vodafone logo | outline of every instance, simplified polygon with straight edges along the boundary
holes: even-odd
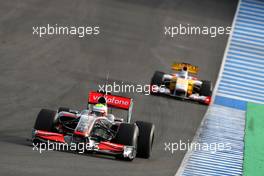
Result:
[[[129,109],[130,103],[130,99],[128,98],[116,96],[110,95],[106,95],[104,96],[108,105],[111,105],[118,108]],[[97,103],[99,98],[103,96],[102,94],[96,92],[92,92],[91,94],[90,92],[89,101],[91,103]]]
[[[118,104],[125,105],[129,105],[129,101],[119,100],[114,97],[112,98],[106,98],[108,104],[109,103]]]
[[[118,104],[123,105],[127,105],[125,106],[129,105],[129,103],[130,101],[119,99],[118,99],[115,97],[106,97],[107,104],[116,104],[116,105]],[[94,97],[93,95],[93,100],[98,101],[98,99],[102,96],[99,96],[95,95]]]

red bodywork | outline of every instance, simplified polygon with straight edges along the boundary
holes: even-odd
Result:
[[[204,101],[204,104],[209,105],[210,105],[211,101],[211,96],[207,96]]]
[[[129,98],[119,96],[111,95],[106,95],[102,93],[94,92],[90,92],[88,97],[88,103],[93,104],[94,104],[98,103],[98,99],[101,97],[105,97],[106,101],[107,101],[107,105],[110,107],[118,108],[126,110],[129,110],[131,103],[131,99]]]
[[[132,99],[124,97],[112,95],[106,95],[102,93],[96,92],[90,92],[88,97],[88,103],[90,104],[94,104],[98,103],[98,99],[103,96],[106,100],[107,105],[110,107],[117,108],[125,110],[129,110],[132,106]],[[97,142],[94,151],[117,154],[123,154],[125,145],[113,143],[108,141],[102,141],[98,143]],[[34,133],[34,139],[37,139],[45,141],[51,141],[61,143],[66,143],[65,138],[66,134],[56,133],[47,131],[39,130],[35,130]],[[65,112],[62,112],[62,116],[73,118],[77,118],[79,117],[74,114]],[[84,135],[82,132],[74,131],[73,134],[80,137],[83,137]],[[64,131],[67,132],[66,128]]]
[[[35,133],[35,137],[38,138],[42,139],[46,141],[50,141],[62,143],[66,143],[64,139],[64,137],[65,135],[57,133],[45,131],[40,130],[36,130]],[[120,144],[117,144],[105,141],[101,141],[103,142],[98,143],[97,148],[98,151],[103,152],[105,151],[106,152],[121,153],[123,153],[124,149],[124,145]]]
[[[124,149],[124,145],[111,143],[109,142],[100,142],[98,146],[99,150],[106,151],[116,152],[120,153],[118,152],[123,152]]]
[[[58,142],[65,143],[64,136],[63,134],[51,132],[39,130],[36,130],[35,132],[35,136],[42,139],[47,140]]]

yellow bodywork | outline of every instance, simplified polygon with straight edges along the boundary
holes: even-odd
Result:
[[[186,63],[174,63],[171,65],[171,69],[177,71],[181,71],[183,67],[186,67],[189,73],[196,74],[198,73],[199,69],[199,67]]]
[[[187,94],[190,95],[193,93],[193,89],[194,83],[195,81],[190,79],[188,80],[189,79],[183,81],[188,81],[188,87]],[[177,77],[173,77],[170,83],[169,88],[171,91],[175,90],[176,83],[177,79]]]

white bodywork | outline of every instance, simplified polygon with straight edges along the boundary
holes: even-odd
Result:
[[[106,117],[100,117],[93,115],[95,114],[90,114],[88,110],[83,110],[80,115],[80,119],[75,129],[75,132],[79,132],[83,134],[87,137],[88,136],[89,136],[91,132],[96,121],[101,120],[105,120],[109,122],[109,123],[113,123],[114,117],[115,116],[111,115],[111,119],[110,120]]]

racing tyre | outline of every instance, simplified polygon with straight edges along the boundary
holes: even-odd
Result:
[[[129,146],[134,146],[135,148],[135,149],[132,156],[127,158],[124,158],[123,155],[118,155],[117,158],[120,159],[131,161],[136,157],[137,140],[138,140],[139,130],[137,126],[135,124],[121,123],[119,127],[119,129],[113,142],[118,143],[116,144],[121,144]]]
[[[151,80],[151,85],[158,85],[159,86],[163,84],[163,77],[165,73],[164,72],[156,71],[153,76]]]
[[[212,85],[211,81],[207,81],[203,80],[202,83],[200,91],[200,95],[205,96],[211,96],[212,94]]]
[[[54,111],[46,109],[42,109],[39,113],[35,122],[34,129],[39,130],[50,131],[50,132],[54,131],[54,124],[56,113],[56,111]]]
[[[151,154],[152,147],[154,139],[154,134],[155,128],[154,124],[146,122],[140,121],[136,121],[136,125],[138,126],[139,130],[138,144],[137,149],[137,156],[143,158],[149,158]]]
[[[64,107],[59,107],[58,112],[58,113],[63,111],[68,112],[70,112],[70,108]]]

